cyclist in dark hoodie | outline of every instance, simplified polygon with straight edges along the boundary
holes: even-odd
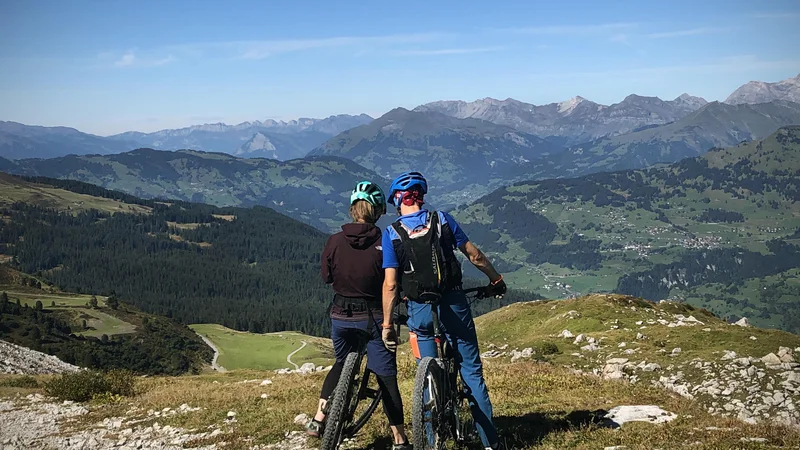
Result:
[[[357,184],[351,195],[350,204],[350,214],[354,222],[343,225],[342,230],[329,238],[321,256],[321,274],[324,281],[333,287],[335,294],[330,314],[332,325],[332,337],[336,361],[323,384],[317,413],[308,426],[308,434],[317,437],[323,435],[325,415],[323,410],[339,379],[347,353],[357,351],[359,340],[357,330],[366,330],[369,326],[372,337],[367,346],[367,356],[368,366],[377,376],[382,395],[383,407],[394,436],[393,450],[408,450],[412,448],[405,433],[403,407],[397,381],[396,355],[384,346],[380,325],[383,321],[382,300],[382,287],[384,279],[381,229],[374,224],[386,211],[386,198],[379,185],[366,181]]]

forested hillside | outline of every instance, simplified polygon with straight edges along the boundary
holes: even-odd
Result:
[[[521,183],[499,190],[454,213],[470,236],[515,271],[508,279],[517,286],[540,286],[547,297],[603,291],[626,293],[650,299],[678,298],[705,306],[725,317],[747,316],[762,326],[778,326],[791,331],[800,331],[800,286],[793,281],[800,263],[800,127],[785,127],[766,139],[726,149],[714,149],[702,157],[688,159],[664,168],[595,174],[579,178]]]
[[[150,313],[164,315],[184,323],[217,323],[233,329],[260,332],[295,330],[314,335],[328,335],[329,325],[326,316],[332,293],[319,277],[319,256],[328,235],[267,208],[221,208],[200,204],[146,200],[76,181],[35,178],[22,179],[4,174],[0,179],[0,216],[6,222],[0,231],[0,254],[11,258],[13,266],[24,272],[38,275],[65,291],[106,295],[113,290],[121,300]],[[476,304],[476,312],[480,313],[515,301],[539,298],[531,293],[513,292],[501,300],[484,300]],[[39,206],[31,192],[35,193],[46,206]],[[87,207],[102,204],[104,211]],[[106,205],[102,199],[118,202]],[[12,200],[23,196],[27,201]]]
[[[324,333],[325,323],[320,320],[327,306],[329,293],[319,278],[319,253],[326,238],[324,234],[267,208],[224,208],[180,202],[164,203],[139,199],[75,181],[49,180],[59,187],[102,197],[118,198],[130,204],[147,206],[152,212],[145,214],[114,214],[92,210],[69,213],[22,202],[0,205],[0,213],[6,222],[0,233],[0,253],[12,256],[16,267],[26,273],[39,274],[62,289],[74,292],[109,293],[112,289],[124,300],[146,311],[175,318],[184,323],[219,323],[239,330],[270,331],[294,329],[313,334]]]
[[[66,362],[82,367],[108,369],[126,369],[141,374],[162,374],[177,375],[189,372],[197,372],[211,360],[212,350],[189,328],[165,317],[143,313],[130,305],[120,302],[113,292],[108,298],[86,295],[77,295],[61,292],[36,278],[18,272],[0,263],[0,339],[53,355]]]

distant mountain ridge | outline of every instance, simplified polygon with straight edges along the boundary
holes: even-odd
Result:
[[[243,122],[235,125],[221,123],[198,125],[177,129],[166,129],[151,133],[129,132],[114,135],[109,138],[138,142],[140,146],[161,150],[175,150],[188,149],[212,152],[222,152],[244,157],[264,157],[285,160],[303,157],[311,150],[324,142],[329,138],[348,129],[370,122],[372,118],[365,114],[354,116],[342,114],[328,117],[323,119],[303,118],[286,122],[271,120]]]
[[[0,170],[15,174],[77,180],[128,193],[143,198],[176,199],[222,206],[247,206],[263,205],[327,232],[338,229],[339,225],[347,221],[347,209],[350,191],[357,182],[367,178],[386,185],[386,181],[373,172],[347,159],[328,157],[297,159],[285,162],[268,159],[244,159],[221,153],[211,153],[187,150],[169,151],[139,149],[134,151],[110,155],[73,155],[52,159],[30,159],[11,161],[0,158]]]
[[[554,154],[564,149],[536,136],[505,126],[474,118],[460,119],[436,112],[409,111],[403,108],[396,108],[368,124],[345,131],[311,152],[308,156],[325,155],[347,158],[389,179],[402,171],[419,170],[431,181],[431,195],[445,204],[454,204],[488,191],[525,174],[530,161]]]
[[[198,125],[174,130],[163,130],[152,133],[128,132],[106,137],[84,133],[72,128],[33,126],[12,122],[0,122],[0,157],[13,160],[27,158],[54,158],[73,154],[78,155],[99,154],[103,155],[120,153],[140,148],[152,148],[166,150],[178,150],[187,149],[235,154],[245,157],[265,157],[282,160],[300,158],[332,136],[350,128],[364,124],[372,120],[368,115],[362,114],[357,116],[337,115],[322,119],[303,118],[286,122],[271,120],[245,122],[235,125],[227,125],[223,123]],[[248,141],[258,141],[248,146]]]
[[[103,137],[81,132],[73,128],[65,127],[49,127],[25,125],[20,123],[0,121],[0,157],[11,159],[18,159],[35,157],[42,158],[50,158],[62,156],[72,153],[110,154],[129,150],[138,146],[135,142],[128,140],[114,140]]]
[[[579,96],[563,102],[544,105],[535,105],[512,99],[500,100],[485,98],[471,102],[457,101],[440,101],[418,106],[415,111],[433,111],[459,118],[476,118],[511,127],[521,131],[539,136],[559,144],[568,145],[589,141],[601,137],[625,134],[643,126],[665,124],[681,118],[707,104],[705,99],[684,94],[671,101],[664,101],[656,97],[629,95],[623,101],[608,106],[596,103]]]
[[[780,127],[800,124],[800,104],[786,101],[775,101],[770,103],[733,105],[717,102],[713,102],[675,122],[609,138],[604,138],[572,147],[548,160],[546,165],[542,165],[532,178],[547,178],[582,175],[594,172],[642,168],[658,163],[671,163],[686,158],[700,155],[714,147],[730,147],[742,141],[749,141],[766,137]]]
[[[758,81],[750,81],[733,92],[724,102],[728,104],[753,104],[770,102],[776,100],[785,100],[800,103],[800,74],[795,77],[773,83]]]

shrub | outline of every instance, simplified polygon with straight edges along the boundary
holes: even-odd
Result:
[[[39,386],[38,381],[30,375],[24,375],[26,376],[16,377],[4,380],[0,380],[0,387],[23,388],[38,388]]]
[[[63,400],[77,401],[81,402],[90,400],[97,396],[101,398],[115,398],[112,396],[131,396],[135,394],[135,380],[133,374],[127,371],[113,370],[105,373],[91,370],[82,370],[77,372],[64,374],[57,378],[45,384],[44,390],[47,394]]]
[[[540,345],[540,346],[538,350],[538,353],[542,355],[548,355],[560,353],[558,348],[557,345],[551,342],[545,342]]]

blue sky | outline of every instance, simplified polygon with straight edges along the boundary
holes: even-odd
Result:
[[[412,108],[419,104],[442,99],[514,98],[537,104],[561,101],[577,95],[605,104],[616,103],[631,93],[671,99],[685,92],[718,101],[749,80],[777,81],[800,74],[800,2],[795,0],[753,1],[540,1],[536,0],[482,1],[243,1],[86,1],[0,0],[0,119],[32,124],[68,126],[103,135],[129,130],[152,131],[201,123],[325,116],[341,113],[380,115],[397,106]]]

